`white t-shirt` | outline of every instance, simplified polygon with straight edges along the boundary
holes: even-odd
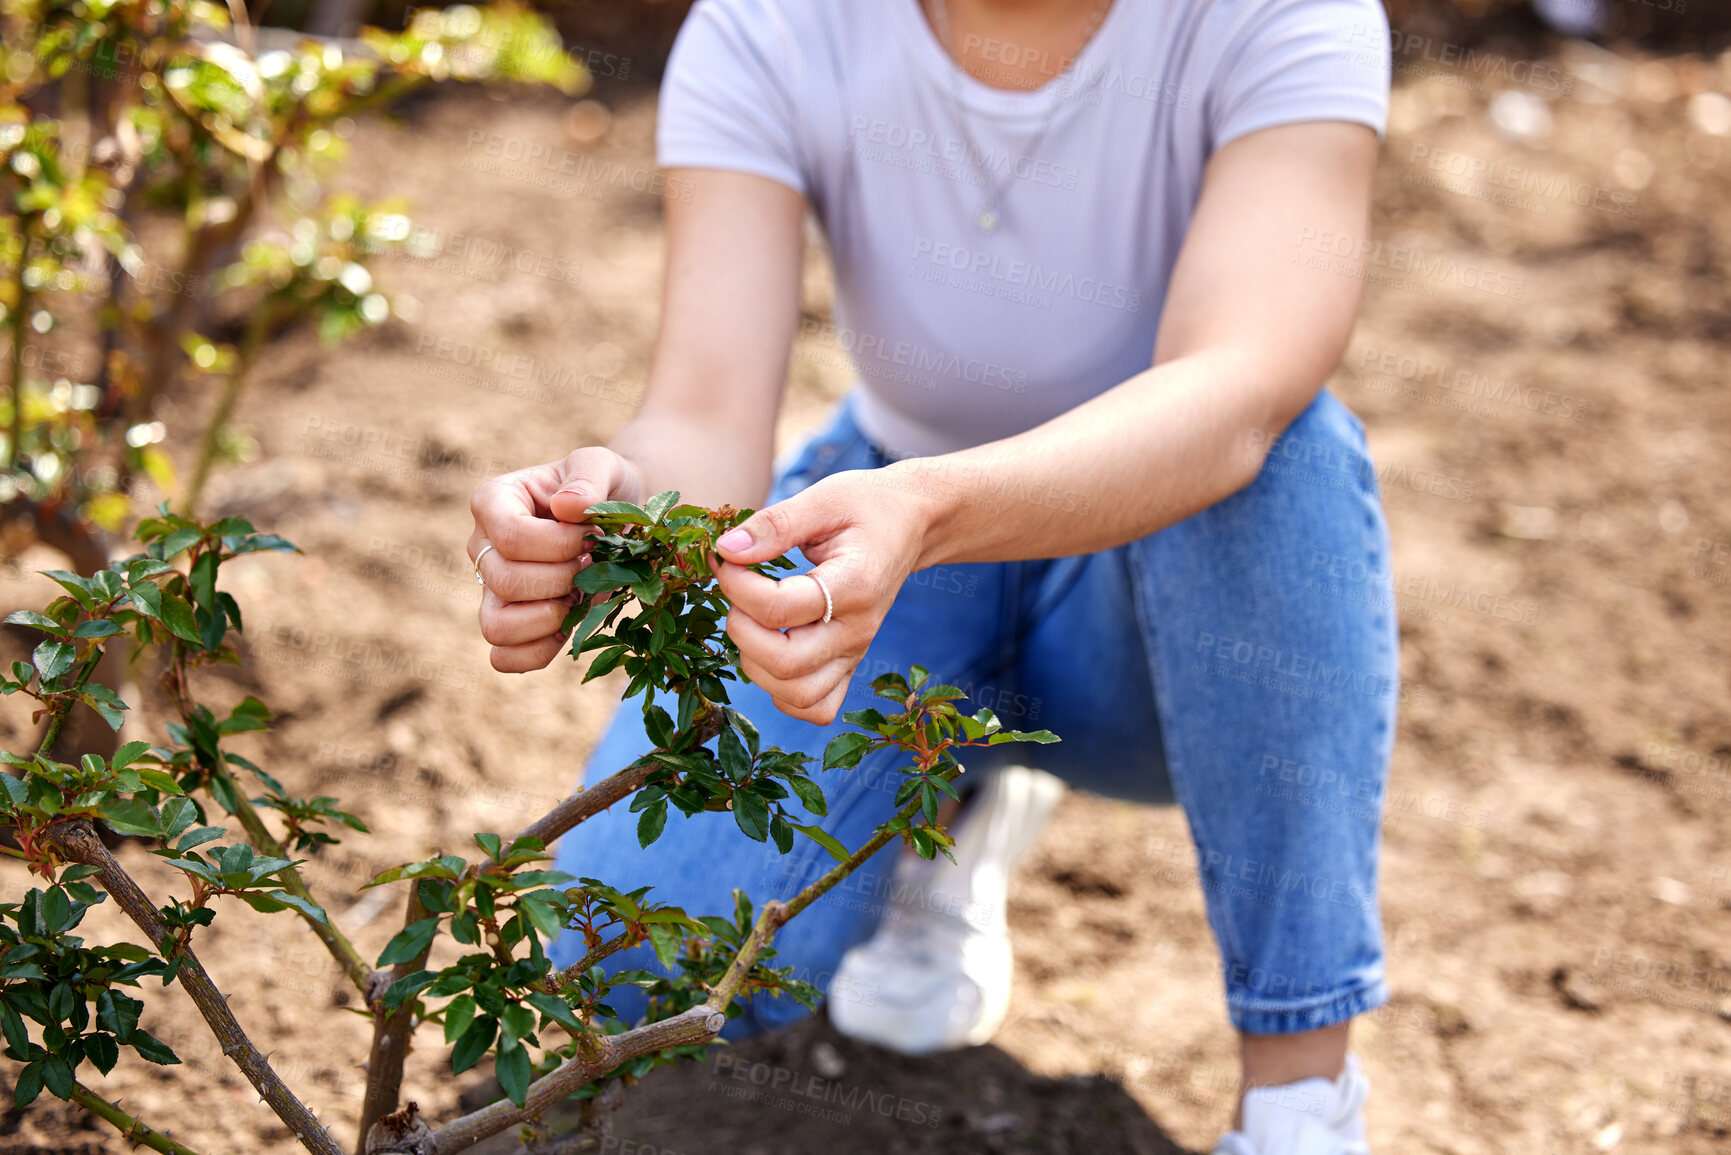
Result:
[[[837,274],[836,343],[851,355],[861,383],[857,419],[868,438],[895,457],[938,454],[1013,435],[1046,421],[1150,367],[1163,298],[1212,152],[1237,136],[1276,125],[1315,120],[1355,121],[1384,132],[1389,82],[1388,29],[1380,0],[1115,0],[1094,36],[1066,72],[1058,60],[1037,66],[1053,79],[1035,91],[1000,90],[957,70],[914,0],[699,0],[679,33],[661,91],[657,146],[660,165],[754,172],[805,194],[826,231]],[[968,55],[1006,62],[1021,49],[981,40]],[[999,213],[995,232],[979,225],[987,205]]]

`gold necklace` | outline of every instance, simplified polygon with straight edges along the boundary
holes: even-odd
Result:
[[[981,232],[988,235],[995,233],[1002,222],[1001,204],[1010,180],[1014,180],[1016,167],[1013,161],[1008,167],[1008,178],[1001,184],[993,183],[983,152],[974,141],[968,123],[967,111],[959,92],[960,79],[965,70],[953,45],[946,0],[932,0],[933,21],[942,45],[954,64],[950,88],[950,97],[962,129],[970,163],[979,173],[988,195],[976,211],[975,222]],[[1112,0],[1098,0],[1094,13],[1082,37],[1076,55],[1080,56],[1100,26]],[[1060,98],[1056,94],[1024,154],[1030,157],[1053,123]]]

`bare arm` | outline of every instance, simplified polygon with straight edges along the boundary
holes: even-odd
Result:
[[[470,500],[475,526],[467,546],[486,583],[479,617],[495,670],[521,672],[545,667],[563,646],[558,630],[571,600],[571,578],[586,563],[584,517],[591,504],[612,499],[636,501],[665,489],[680,489],[686,500],[713,506],[759,504],[769,489],[774,424],[798,317],[805,203],[799,193],[766,178],[720,171],[679,170],[666,203],[668,240],[661,325],[643,406],[606,447],[579,448],[561,460],[489,479]]]
[[[1230,142],[1209,161],[1202,197],[1172,278],[1152,368],[1024,434],[943,457],[899,463],[891,468],[913,478],[932,504],[920,566],[953,561],[1010,560],[1090,552],[1136,540],[1212,505],[1255,480],[1271,442],[1312,401],[1345,350],[1360,300],[1360,280],[1314,270],[1293,261],[1295,239],[1304,229],[1364,236],[1377,140],[1369,128],[1341,123],[1310,123],[1265,130]],[[1045,500],[980,501],[981,483],[1014,470],[1020,492],[1047,494]],[[1086,516],[1064,511],[1085,504]]]
[[[770,486],[774,427],[799,316],[805,201],[792,189],[759,176],[710,170],[672,170],[680,178],[668,186],[691,190],[689,201],[674,196],[667,200],[667,258],[660,328],[644,403],[638,414],[615,435],[609,446],[639,471],[644,495],[675,488],[689,501],[709,506],[760,504]]]
[[[1199,204],[1173,276],[1152,367],[1087,402],[1023,434],[957,453],[898,462],[882,470],[836,474],[758,514],[722,541],[722,586],[735,607],[728,624],[751,678],[769,689],[785,712],[823,723],[833,719],[857,664],[908,572],[938,563],[1052,557],[1110,548],[1155,532],[1229,496],[1255,479],[1271,442],[1313,399],[1344,351],[1359,303],[1359,280],[1310,269],[1292,260],[1302,231],[1364,235],[1377,142],[1370,128],[1342,123],[1307,123],[1269,129],[1232,141],[1210,159]],[[742,567],[800,546],[834,593],[836,621],[818,626],[825,602],[817,581],[772,582]]]

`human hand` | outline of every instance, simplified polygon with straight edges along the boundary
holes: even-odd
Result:
[[[742,670],[789,716],[825,725],[836,718],[853,672],[870,645],[907,576],[917,567],[925,536],[926,514],[915,494],[889,484],[882,470],[834,473],[787,500],[761,510],[717,540],[719,586],[730,602],[726,631],[740,650]],[[794,575],[777,581],[746,568],[797,548],[815,565],[810,575]],[[824,623],[826,587],[830,593],[831,619]]]
[[[525,672],[545,667],[560,650],[566,635],[559,629],[567,611],[581,595],[572,590],[572,577],[589,562],[587,540],[594,530],[583,521],[589,507],[604,500],[641,501],[641,480],[632,464],[604,446],[578,449],[559,461],[516,471],[484,481],[470,500],[475,526],[466,546],[485,586],[479,617],[483,637],[491,644],[490,662],[500,672]]]

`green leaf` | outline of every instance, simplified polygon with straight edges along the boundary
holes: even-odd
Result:
[[[153,619],[161,619],[162,590],[153,582],[145,580],[135,582],[129,589],[128,594],[133,603],[146,616]]]
[[[582,681],[586,682],[606,675],[618,666],[630,653],[630,647],[626,645],[618,645],[603,650],[594,658]]]
[[[118,1044],[113,1036],[100,1033],[91,1033],[83,1036],[85,1054],[104,1076],[113,1069],[119,1058]]]
[[[781,814],[777,814],[770,823],[770,834],[780,853],[785,854],[791,852],[793,840],[793,832],[791,826]]]
[[[603,501],[590,506],[587,512],[591,517],[600,516],[616,522],[650,526],[655,521],[645,510],[634,504],[622,501]]]
[[[199,606],[208,610],[215,610],[215,584],[219,559],[215,552],[207,552],[200,555],[191,568],[189,575],[189,584],[195,603]]]
[[[606,617],[618,604],[612,600],[604,600],[588,608],[570,638],[571,651],[574,655],[586,640],[599,628]]]
[[[71,667],[76,658],[76,649],[71,643],[55,641],[44,641],[36,647],[32,657],[33,662],[43,682],[57,678]]]
[[[296,910],[322,924],[329,925],[328,918],[323,908],[308,900],[284,890],[279,889],[266,892],[268,897],[285,906]]]
[[[43,1060],[37,1060],[26,1064],[20,1071],[14,1086],[14,1097],[15,1107],[20,1108],[27,1106],[37,1098],[42,1088],[42,1076]]]
[[[864,755],[872,746],[871,736],[862,733],[849,731],[838,735],[827,744],[822,767],[826,770],[840,768],[844,769],[856,767]]]
[[[811,779],[801,776],[787,778],[787,783],[809,813],[819,817],[827,816],[827,803],[821,787]]]
[[[39,612],[31,610],[18,610],[7,616],[4,620],[6,624],[22,625],[45,631],[58,637],[65,637],[67,627]]]
[[[202,646],[202,641],[194,614],[187,602],[175,594],[164,592],[161,596],[161,619],[171,632],[182,640]]]
[[[590,564],[574,576],[573,585],[577,590],[592,594],[608,592],[639,580],[638,574],[616,563],[605,561],[597,561]]]
[[[890,673],[879,676],[870,683],[872,688],[879,696],[898,701],[903,701],[910,696],[912,692],[906,680],[900,674]]]
[[[1012,742],[1030,742],[1040,744],[1048,744],[1060,741],[1059,737],[1050,731],[1044,730],[1028,732],[1011,730],[994,733],[988,741],[986,745],[997,745]]]
[[[29,1042],[27,1030],[20,1014],[9,1001],[0,1002],[0,1026],[8,1045],[18,1058],[28,1054]]]
[[[557,996],[539,992],[530,992],[524,997],[528,1003],[565,1028],[575,1033],[582,1029],[581,1023],[570,1006]]]
[[[501,1016],[501,1031],[503,1036],[514,1040],[527,1038],[534,1034],[535,1018],[531,1009],[518,1004],[508,1004],[504,1006]]]
[[[743,743],[731,728],[722,730],[718,740],[718,757],[724,772],[730,780],[736,783],[743,783],[751,774],[752,760]]]
[[[655,923],[646,927],[650,943],[658,960],[664,968],[672,969],[676,964],[682,937],[678,928],[667,924]]]
[[[185,852],[197,846],[219,838],[226,834],[226,828],[215,826],[199,826],[185,833],[174,846],[177,852]]]
[[[668,805],[666,798],[660,798],[644,809],[639,818],[637,829],[637,835],[641,847],[647,848],[659,838],[665,827]]]
[[[161,810],[162,837],[165,841],[176,837],[190,826],[197,818],[197,807],[191,800],[183,796],[171,798],[163,803]]]
[[[147,803],[137,798],[112,798],[102,804],[98,811],[102,821],[117,833],[147,837],[157,837],[161,830],[161,822],[155,810]]]
[[[737,710],[731,707],[724,707],[725,717],[729,725],[743,739],[750,754],[755,758],[759,752],[760,744],[759,732],[753,723]]]
[[[94,619],[80,624],[73,632],[72,636],[76,638],[98,639],[115,635],[122,632],[121,628],[112,621],[105,619]]]
[[[501,837],[495,833],[477,833],[473,835],[474,840],[487,856],[495,862],[501,861]]]
[[[172,532],[161,540],[162,559],[169,560],[199,541],[203,536],[202,530],[194,528],[184,528]]]
[[[659,749],[668,749],[676,743],[677,735],[672,718],[660,706],[650,705],[643,710],[646,732]]]
[[[524,1107],[532,1075],[531,1059],[526,1049],[518,1047],[502,1048],[495,1065],[495,1075],[511,1102],[519,1108]]]
[[[137,1053],[148,1061],[160,1065],[172,1065],[181,1062],[170,1047],[154,1037],[146,1030],[139,1028],[133,1033],[130,1044]]]
[[[150,749],[150,743],[146,741],[132,741],[124,744],[117,749],[110,762],[111,767],[119,769],[129,765]]]
[[[428,947],[437,931],[440,919],[436,915],[410,924],[389,942],[375,964],[380,968],[399,962],[411,962]]]
[[[436,971],[420,970],[411,973],[393,982],[383,995],[381,1001],[386,1008],[395,1009],[433,983],[440,976]]]
[[[143,1006],[141,1001],[112,990],[103,990],[97,996],[98,1024],[112,1033],[122,1042],[129,1042],[136,1028]]]
[[[927,686],[921,691],[919,699],[922,704],[926,705],[966,699],[967,695],[963,690],[951,685],[939,684]]]
[[[654,522],[660,523],[671,509],[678,505],[680,495],[678,491],[669,490],[657,494],[647,500],[644,504],[644,510]]]
[[[490,1049],[498,1027],[498,1021],[492,1017],[483,1015],[474,1019],[459,1038],[454,1046],[451,1058],[453,1073],[460,1073],[475,1065]]]
[[[758,842],[766,842],[768,830],[768,803],[762,796],[751,791],[742,789],[734,792],[733,801],[733,811],[737,826],[749,837]]]
[[[71,1070],[62,1056],[55,1054],[50,1056],[44,1061],[43,1072],[44,1082],[48,1090],[57,1097],[64,1100],[69,1099],[73,1091],[74,1082]]]
[[[444,1037],[447,1044],[455,1042],[469,1027],[477,1011],[477,1003],[472,995],[464,994],[453,999],[446,1007],[444,1022]]]

